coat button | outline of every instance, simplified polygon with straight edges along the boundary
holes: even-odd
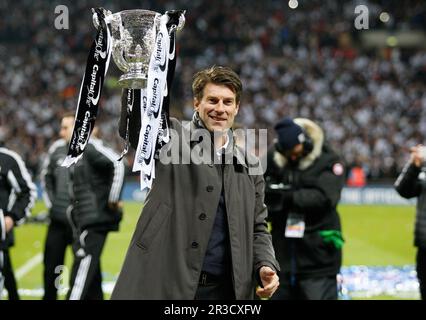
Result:
[[[194,241],[193,243],[192,241],[191,247],[195,249],[196,248],[198,248],[199,244],[198,243]]]
[[[210,185],[206,187],[207,192],[212,192],[214,189],[214,187]]]
[[[206,214],[205,213],[201,213],[199,216],[199,220],[205,220],[206,218]]]

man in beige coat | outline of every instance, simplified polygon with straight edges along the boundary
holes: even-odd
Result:
[[[231,128],[239,109],[242,85],[238,75],[229,68],[215,66],[199,72],[194,76],[193,86],[195,115],[192,122],[183,124],[175,119],[170,118],[171,141],[163,147],[156,163],[156,176],[147,198],[112,295],[112,299],[227,299],[254,299],[254,293],[263,298],[272,296],[279,284],[277,273],[279,269],[265,220],[267,212],[264,202],[264,180],[261,172],[253,173],[250,169],[254,162],[253,157],[244,153],[234,142]],[[180,162],[164,160],[170,152],[179,155]],[[182,159],[190,158],[189,164]]]

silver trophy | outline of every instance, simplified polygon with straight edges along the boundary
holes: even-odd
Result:
[[[118,83],[120,87],[125,88],[138,89],[146,87],[147,75],[150,58],[154,47],[156,36],[159,26],[161,14],[153,11],[137,9],[135,10],[125,10],[113,14],[109,11],[104,10],[105,18],[109,23],[113,40],[112,49],[112,55],[117,67],[125,73],[120,76]],[[184,25],[184,18],[182,14],[177,25],[177,30],[181,30]],[[100,27],[97,16],[93,15],[93,22],[96,28]]]

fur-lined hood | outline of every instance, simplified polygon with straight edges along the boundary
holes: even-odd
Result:
[[[324,141],[324,132],[317,124],[310,120],[305,118],[295,118],[294,122],[303,128],[306,133],[312,140],[314,146],[313,151],[303,158],[301,160],[298,167],[300,170],[304,170],[311,166],[314,161],[321,155]],[[285,166],[287,162],[287,160],[282,154],[275,150],[274,152],[273,159],[277,166],[281,168]]]

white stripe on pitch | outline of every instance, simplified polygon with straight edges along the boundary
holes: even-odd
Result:
[[[21,279],[32,270],[39,264],[43,261],[43,254],[41,253],[39,253],[30,259],[22,266],[18,269],[16,270],[15,275],[16,279],[19,280]]]

